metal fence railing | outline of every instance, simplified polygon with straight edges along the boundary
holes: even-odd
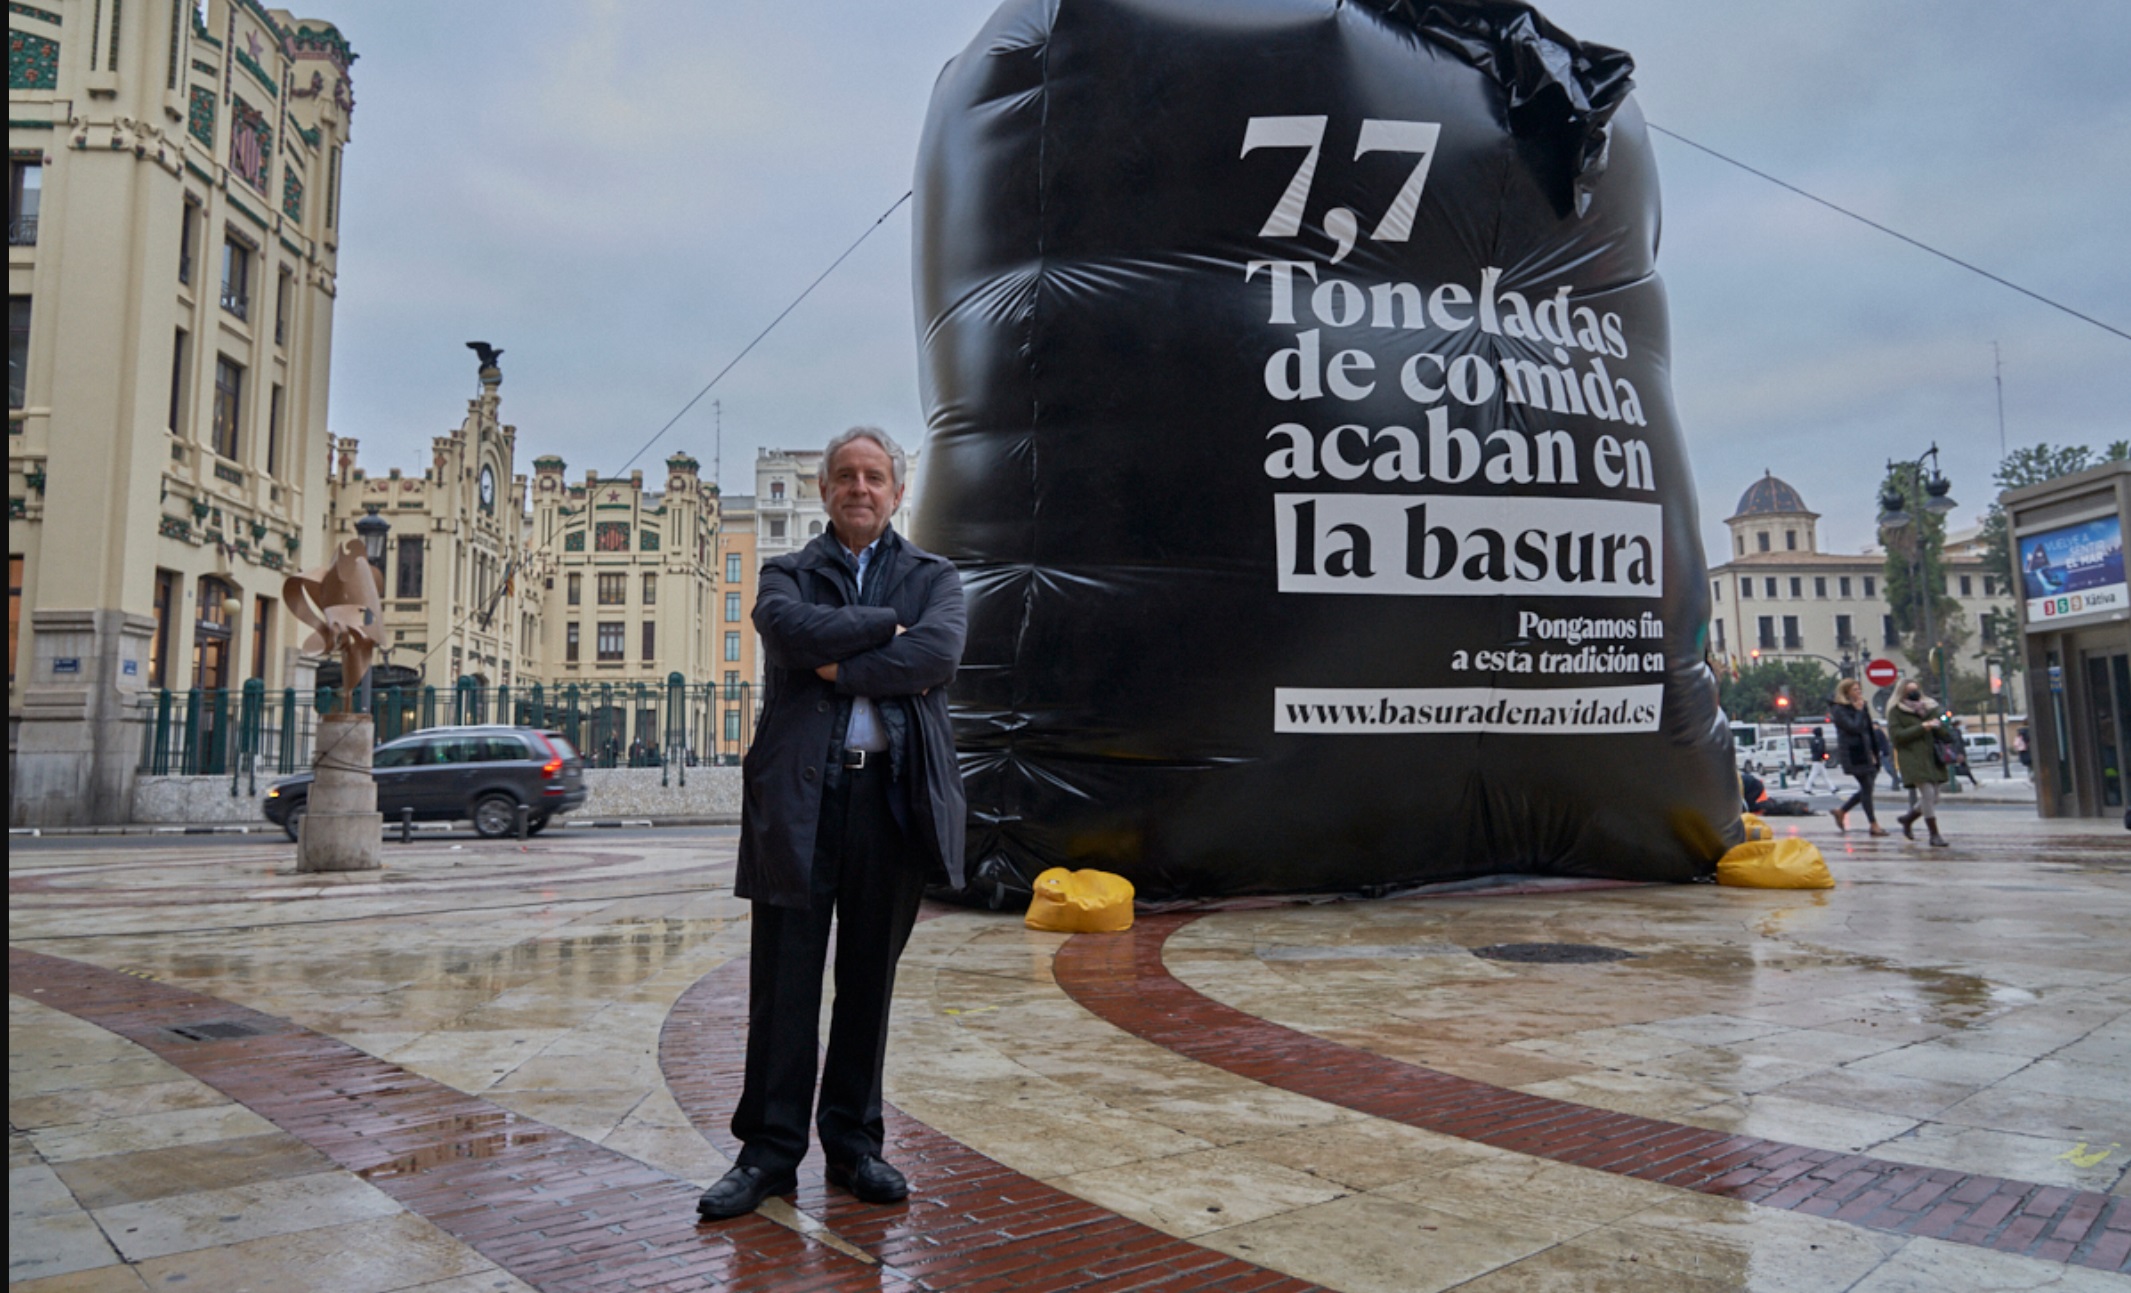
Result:
[[[589,768],[660,767],[737,763],[751,742],[759,714],[759,699],[752,684],[689,683],[677,672],[664,683],[613,683],[482,687],[468,677],[445,689],[430,685],[370,688],[368,707],[379,743],[429,728],[478,724],[525,726],[560,732],[577,748]],[[336,688],[286,689],[272,694],[256,679],[237,689],[160,690],[142,695],[144,738],[139,770],[143,775],[229,775],[234,794],[243,780],[291,773],[310,768],[320,716],[334,712],[342,701]]]

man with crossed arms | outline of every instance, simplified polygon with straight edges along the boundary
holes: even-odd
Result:
[[[951,563],[901,538],[889,522],[904,493],[905,456],[879,428],[857,427],[830,439],[820,471],[830,528],[798,552],[764,563],[753,619],[766,655],[765,706],[743,770],[743,817],[735,895],[752,901],[749,1031],[743,1089],[730,1129],[744,1145],[734,1167],[698,1201],[703,1220],[734,1218],[796,1188],[795,1170],[808,1146],[807,1117],[813,1102],[822,980],[832,915],[836,924],[835,1001],[815,1123],[831,1183],[870,1203],[893,1203],[907,1197],[907,1181],[883,1156],[882,1084],[889,1011],[897,962],[911,931],[927,879],[937,871],[958,887],[963,883],[964,800],[944,693],[961,659],[967,618],[959,574]]]

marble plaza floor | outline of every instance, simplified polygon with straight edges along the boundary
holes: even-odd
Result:
[[[914,1182],[908,1205],[871,1208],[827,1187],[810,1159],[797,1196],[725,1225],[698,1226],[692,1200],[729,1162],[746,974],[747,908],[730,896],[734,835],[723,830],[587,831],[523,846],[456,837],[389,846],[385,872],[328,883],[289,874],[290,846],[238,838],[13,841],[9,856],[9,1283],[23,1293],[591,1289],[1854,1290],[2126,1289],[2131,1277],[2131,837],[2113,823],[2044,823],[2012,806],[1953,805],[1944,818],[1954,849],[1837,833],[1825,816],[1794,824],[1826,849],[1840,887],[1818,893],[1547,883],[1366,902],[1276,904],[1143,916],[1132,934],[1070,938],[1027,931],[1016,916],[929,907],[902,966],[888,1075],[890,1153]],[[1539,943],[1596,945],[1631,955],[1592,964],[1490,959],[1473,949]]]

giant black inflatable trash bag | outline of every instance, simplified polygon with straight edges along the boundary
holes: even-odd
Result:
[[[972,895],[1002,896],[1051,866],[1115,870],[1152,900],[1296,891],[1371,891],[1501,872],[1676,880],[1704,877],[1740,832],[1731,743],[1701,651],[1708,597],[1690,472],[1669,389],[1666,305],[1656,269],[1658,182],[1623,52],[1577,42],[1524,4],[1284,0],[1010,0],[939,77],[915,180],[915,289],[928,429],[914,535],[963,568],[971,620],[952,702],[968,795]]]

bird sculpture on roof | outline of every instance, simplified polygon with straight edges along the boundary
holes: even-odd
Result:
[[[494,369],[500,373],[500,358],[504,351],[484,341],[470,341],[465,343],[469,349],[476,350],[481,369]]]
[[[302,649],[311,654],[337,653],[341,659],[343,685],[339,712],[352,715],[357,684],[365,676],[381,640],[377,635],[382,616],[383,575],[367,559],[364,541],[353,537],[342,544],[331,564],[289,576],[283,583],[284,602],[299,621],[314,630]]]

